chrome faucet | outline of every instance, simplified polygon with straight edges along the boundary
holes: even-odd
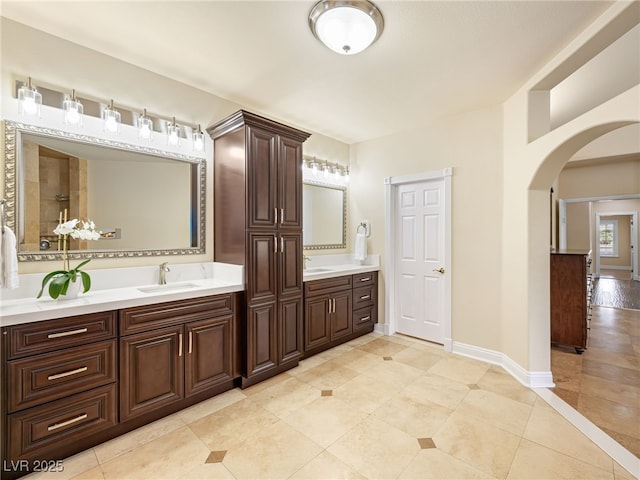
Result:
[[[159,265],[159,284],[161,285],[165,285],[166,283],[166,273],[170,271],[169,267],[167,266],[169,262],[164,262]]]
[[[304,255],[303,258],[303,269],[306,269],[307,267],[307,261],[311,261],[313,259],[306,255]]]

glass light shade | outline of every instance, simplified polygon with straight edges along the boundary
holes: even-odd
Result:
[[[113,108],[113,102],[112,100],[110,106],[107,106],[103,111],[102,117],[104,124],[104,128],[105,132],[111,133],[115,134],[119,132],[120,128],[121,117],[120,113]]]
[[[175,146],[180,144],[179,128],[176,124],[174,118],[172,123],[167,123],[167,133],[168,137],[167,139],[168,145]]]
[[[322,0],[314,6],[309,16],[309,23],[313,33],[318,39],[334,52],[345,55],[352,55],[363,51],[379,37],[383,28],[383,18],[376,6],[367,0],[344,0],[336,1]]]
[[[313,175],[317,175],[318,171],[318,167],[317,163],[313,162],[311,166],[311,168]]]
[[[199,152],[203,152],[205,147],[205,139],[204,134],[201,130],[200,126],[198,126],[198,129],[193,131],[193,150]]]
[[[75,97],[75,95],[70,96],[72,97],[66,99],[63,103],[64,118],[65,124],[82,126],[83,122],[83,106]]]
[[[40,116],[40,109],[42,102],[42,96],[35,88],[31,86],[31,79],[29,78],[28,85],[24,85],[18,89],[18,106],[19,114],[24,115],[35,115]]]
[[[145,109],[143,115],[139,116],[137,120],[138,134],[139,138],[145,140],[151,140],[153,129],[153,120],[146,115],[146,111]]]

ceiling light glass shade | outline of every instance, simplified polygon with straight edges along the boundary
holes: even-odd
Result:
[[[75,94],[75,90],[73,90],[71,96],[67,97],[63,103],[64,119],[65,124],[69,125],[73,125],[82,126],[83,122],[83,105],[76,99]]]
[[[18,89],[18,106],[19,114],[24,115],[35,115],[40,116],[40,109],[42,102],[42,96],[31,84],[31,79],[29,76],[28,83]]]
[[[118,133],[120,129],[121,117],[120,113],[114,109],[113,104],[113,100],[111,100],[110,105],[106,107],[103,111],[102,115],[104,126],[105,132],[116,134]]]
[[[152,119],[147,116],[148,115],[145,108],[142,115],[138,117],[137,121],[138,133],[139,138],[145,140],[151,140],[153,128],[153,123]]]
[[[205,138],[200,126],[199,124],[197,130],[194,130],[193,135],[193,150],[197,152],[204,152],[205,144]]]
[[[309,15],[309,25],[314,35],[329,48],[335,52],[346,55],[352,55],[361,52],[378,39],[382,32],[384,25],[382,14],[376,6],[367,0],[322,0],[314,6]]]
[[[172,123],[167,123],[167,130],[168,140],[167,138],[168,145],[175,146],[180,145],[179,127],[177,126],[175,121],[175,117],[173,117]]]

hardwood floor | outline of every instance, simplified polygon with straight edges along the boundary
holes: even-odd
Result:
[[[636,456],[640,458],[640,310],[593,306],[593,313],[591,322],[587,348],[582,355],[576,354],[573,348],[553,346],[551,350],[551,366],[556,388],[552,391]]]

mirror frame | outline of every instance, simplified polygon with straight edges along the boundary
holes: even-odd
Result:
[[[306,250],[339,249],[345,249],[347,241],[347,188],[348,187],[305,179],[303,181],[303,186],[305,184],[338,190],[343,191],[342,226],[342,244],[321,244],[307,245],[303,243],[303,249]]]
[[[190,163],[194,166],[197,174],[197,192],[191,192],[193,205],[197,206],[198,229],[197,236],[197,246],[185,248],[157,249],[103,250],[69,250],[68,257],[72,259],[81,259],[90,257],[95,259],[184,255],[204,254],[206,245],[206,160],[181,154],[109,140],[43,127],[9,121],[4,121],[4,201],[5,224],[15,232],[19,220],[18,205],[22,200],[18,191],[19,176],[18,153],[21,149],[19,137],[22,132],[120,150],[128,151]],[[50,261],[62,259],[62,252],[18,252],[18,261]]]

